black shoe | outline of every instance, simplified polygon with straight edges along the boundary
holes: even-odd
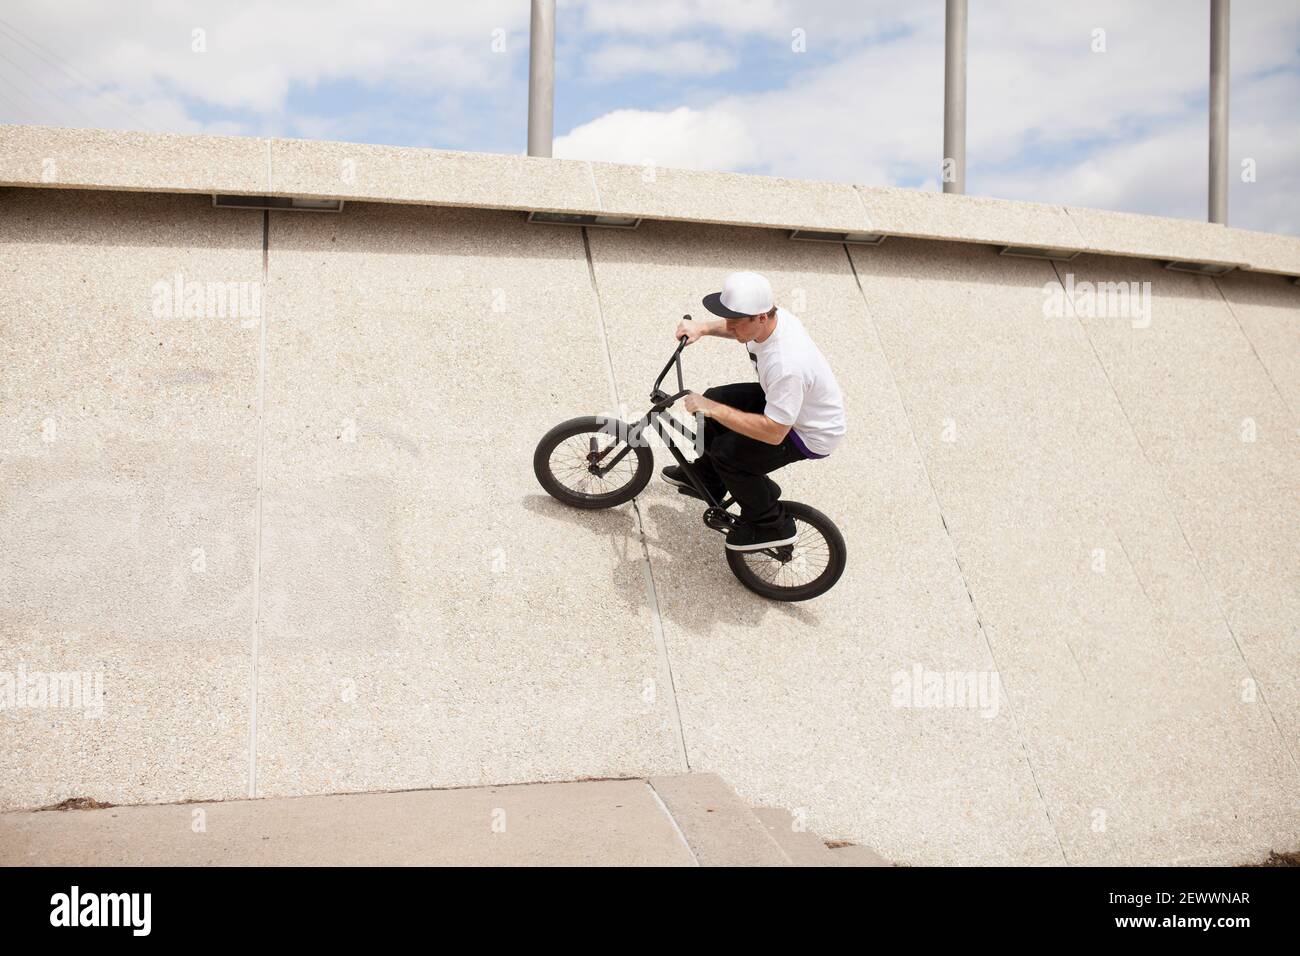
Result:
[[[678,492],[701,500],[705,500],[687,478],[685,471],[681,466],[673,465],[662,469],[661,476],[664,481],[678,488]],[[715,498],[721,500],[721,494],[715,494]]]
[[[738,522],[726,536],[726,548],[730,550],[743,551],[754,551],[791,544],[797,539],[797,531],[794,519],[787,517],[775,525],[758,526],[742,521]]]
[[[661,476],[665,482],[678,487],[680,493],[688,495],[703,500],[696,489],[687,480],[684,470],[681,466],[674,465],[662,469]],[[769,478],[773,499],[780,499],[782,492],[780,486]],[[721,501],[727,495],[725,487],[713,491],[715,500]]]

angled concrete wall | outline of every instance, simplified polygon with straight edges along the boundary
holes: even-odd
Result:
[[[269,214],[213,208],[204,197],[4,189],[0,217],[0,348],[5,358],[0,534],[0,670],[103,671],[105,715],[22,707],[1,717],[0,804],[29,807],[77,796],[128,802],[443,786],[702,770],[722,773],[747,800],[804,810],[810,828],[908,862],[1122,863],[1244,860],[1300,843],[1296,521],[1296,288],[1278,276],[1181,277],[1128,258],[1083,257],[1067,265],[998,257],[990,247],[894,238],[875,248],[793,243],[772,229],[646,222],[636,231],[590,230],[567,227],[528,226],[519,212],[355,203],[340,214]],[[834,592],[803,606],[770,605],[744,591],[726,569],[720,539],[679,496],[655,482],[632,508],[570,512],[547,498],[530,473],[533,444],[556,421],[624,406],[633,417],[672,346],[671,327],[727,270],[761,269],[829,354],[846,392],[852,433],[835,457],[781,472],[785,495],[827,510],[849,538],[850,566]],[[264,283],[258,319],[154,319],[155,284],[180,274],[195,281]],[[1045,290],[1072,279],[1153,282],[1151,323],[1044,312]],[[917,671],[999,678],[991,707],[899,707],[898,684]],[[685,353],[689,386],[753,377],[740,348],[711,340]]]
[[[1227,305],[1267,372],[1272,383],[1277,389],[1295,417],[1300,418],[1300,323],[1297,319],[1297,311],[1300,307],[1300,287],[1272,276],[1234,273],[1216,280],[1216,284]]]
[[[990,673],[993,666],[909,424],[842,244],[793,243],[771,231],[650,224],[632,232],[592,231],[591,244],[619,397],[639,415],[654,377],[671,349],[674,320],[686,310],[701,315],[700,292],[742,266],[768,275],[779,299],[797,309],[831,360],[844,390],[852,435],[829,460],[792,466],[774,476],[787,496],[830,513],[849,542],[850,562],[841,583],[822,599],[794,607],[753,600],[730,576],[720,536],[703,526],[697,509],[661,482],[650,487],[638,506],[645,525],[691,765],[712,767],[752,801],[804,809],[813,828],[832,836],[855,832],[889,859],[922,858],[932,862],[1060,862],[1059,850],[1033,783],[1011,712],[1006,707],[909,709],[893,706],[895,675],[921,664],[930,670]],[[688,387],[754,379],[740,346],[708,339],[684,353]]]
[[[89,792],[111,802],[171,800],[200,795],[237,796],[247,792],[250,648],[254,603],[258,330],[235,319],[189,318],[156,295],[177,281],[261,283],[262,222],[259,213],[217,210],[200,197],[5,190],[0,198],[0,365],[4,370],[0,442],[0,673],[102,675],[103,711],[39,706],[6,708],[0,720],[0,801],[7,806],[38,805]]]
[[[1159,475],[1175,517],[1235,647],[1259,693],[1259,701],[1275,721],[1293,758],[1300,750],[1300,536],[1300,420],[1282,388],[1294,393],[1295,379],[1279,353],[1296,340],[1296,312],[1289,328],[1279,321],[1277,293],[1285,292],[1293,307],[1300,306],[1300,289],[1273,279],[1265,288],[1167,272],[1152,265],[1101,257],[1087,257],[1072,264],[1082,279],[1107,276],[1122,282],[1150,282],[1154,293],[1151,328],[1138,330],[1096,317],[1081,320],[1145,455]],[[1225,296],[1224,285],[1237,297],[1270,303],[1235,308]]]
[[[1205,428],[1205,411],[1219,399],[1219,418],[1232,416],[1233,395],[1259,395],[1263,369],[1237,356],[1211,371],[1229,330],[1204,326],[1226,317],[1212,281],[1154,269],[1137,276],[1124,261],[1083,259],[1061,265],[997,257],[977,246],[957,252],[903,241],[853,252],[870,313],[898,379],[940,502],[1066,859],[1073,863],[1235,859],[1267,843],[1293,841],[1300,821],[1295,795],[1295,734],[1284,720],[1295,704],[1285,692],[1292,670],[1274,657],[1261,694],[1247,693],[1264,661],[1238,642],[1220,604],[1222,582],[1202,567],[1208,558],[1226,565],[1239,550],[1229,535],[1189,543],[1187,505],[1176,497],[1177,482],[1190,474],[1231,494],[1224,464],[1179,447]],[[1044,287],[1064,283],[1069,269],[1083,282],[1149,280],[1156,289],[1149,329],[1141,317],[1046,316]],[[1272,470],[1237,477],[1243,496],[1263,482],[1258,523],[1293,507],[1277,484],[1282,449],[1295,438],[1275,433],[1263,455]],[[1268,600],[1268,613],[1285,614],[1272,581],[1253,580],[1255,598]],[[1279,526],[1266,535],[1266,550],[1278,559],[1286,530]],[[1297,572],[1293,560],[1276,565],[1285,575]],[[1148,411],[1149,401],[1163,402],[1163,417]],[[1148,360],[1140,374],[1133,366],[1138,353]],[[1215,503],[1203,501],[1202,517],[1215,512]]]
[[[258,677],[258,794],[279,794],[402,788],[625,775],[635,766],[657,773],[681,770],[670,693],[646,694],[646,687],[664,684],[645,597],[640,541],[629,509],[578,516],[547,497],[531,473],[531,455],[539,437],[565,416],[607,408],[605,362],[581,233],[575,229],[525,228],[516,214],[359,205],[338,216],[274,214],[270,225],[264,494],[262,503],[263,631]]]

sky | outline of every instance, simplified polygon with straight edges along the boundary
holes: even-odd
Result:
[[[509,153],[526,151],[529,2],[523,0],[457,2],[289,0],[267,3],[197,0],[8,0],[0,10],[0,122],[320,139]],[[938,190],[942,157],[944,0],[659,0],[559,0],[554,146],[556,156]],[[967,194],[1206,219],[1209,0],[969,0]],[[1238,0],[1232,5],[1229,224],[1300,236],[1300,0]]]

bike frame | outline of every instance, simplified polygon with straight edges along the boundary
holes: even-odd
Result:
[[[695,489],[711,508],[723,511],[734,501],[729,495],[720,500],[713,496],[701,481],[692,462],[685,457],[666,431],[671,427],[690,443],[695,444],[699,438],[698,434],[669,413],[669,408],[691,391],[684,387],[680,356],[688,341],[687,336],[682,336],[674,353],[656,379],[650,395],[653,406],[641,419],[631,425],[622,449],[607,465],[601,465],[599,459],[615,446],[598,455],[592,462],[593,469],[602,476],[616,466],[630,451],[634,442],[644,440],[643,432],[651,427],[663,441],[670,453],[681,467]],[[660,388],[668,373],[675,366],[679,391],[671,395]]]

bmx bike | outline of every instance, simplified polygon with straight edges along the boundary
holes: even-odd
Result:
[[[740,520],[729,494],[718,500],[707,489],[670,434],[670,428],[694,445],[698,435],[669,412],[670,408],[690,391],[684,387],[680,357],[688,339],[683,335],[673,355],[655,381],[650,396],[652,408],[632,425],[604,415],[573,418],[552,428],[538,443],[533,462],[537,480],[552,497],[573,508],[604,509],[626,503],[642,492],[654,474],[654,457],[645,432],[652,428],[683,469],[696,493],[707,504],[702,517],[706,526],[725,535]],[[788,602],[808,600],[827,592],[841,577],[846,563],[846,545],[840,532],[826,515],[806,504],[784,500],[783,507],[796,526],[795,542],[755,551],[724,550],[731,570],[744,586],[765,598]],[[675,365],[678,391],[671,395],[660,389],[664,379]]]

